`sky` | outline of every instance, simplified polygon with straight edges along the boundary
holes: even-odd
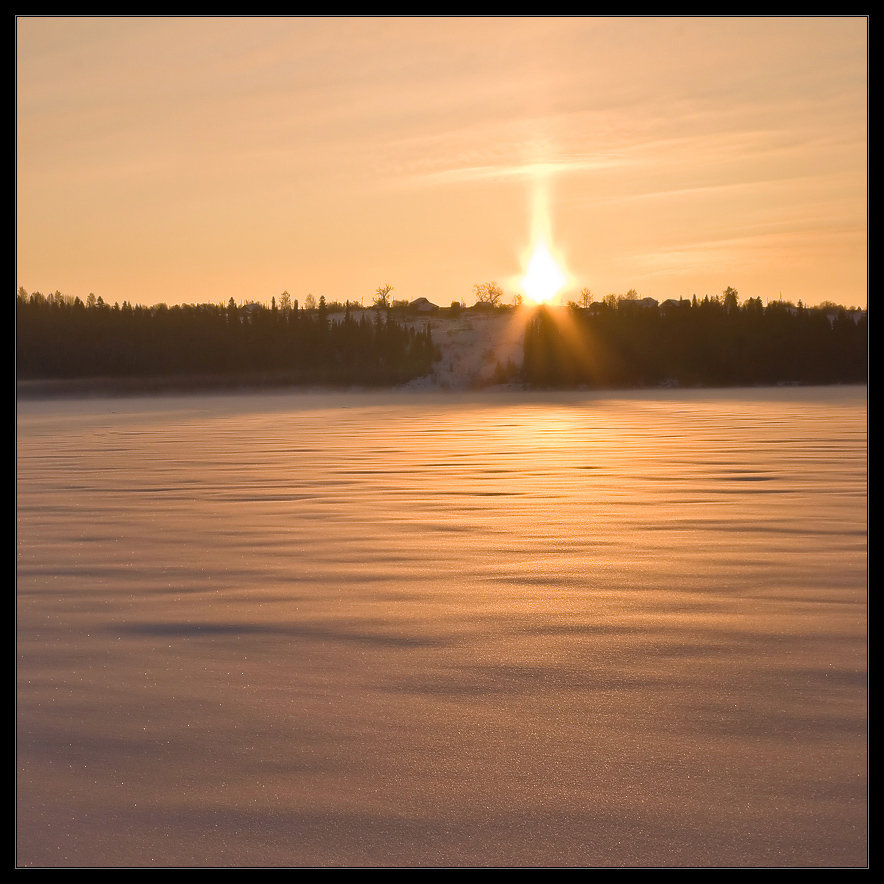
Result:
[[[138,304],[264,302],[282,294],[370,304],[378,287],[392,284],[392,299],[473,302],[474,285],[495,280],[512,300],[536,245],[544,241],[565,274],[562,302],[588,287],[596,300],[631,290],[658,299],[720,294],[731,285],[745,298],[868,305],[868,20],[862,17],[545,18],[399,17],[18,17],[16,24],[17,247],[16,288]]]

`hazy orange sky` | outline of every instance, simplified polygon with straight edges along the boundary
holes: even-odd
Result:
[[[377,286],[391,284],[394,298],[471,302],[474,283],[497,280],[511,299],[535,236],[545,228],[571,279],[564,300],[586,285],[597,299],[632,289],[658,300],[737,288],[741,297],[867,305],[868,20],[864,17],[726,18],[18,18],[17,22],[17,287],[136,303],[268,301],[280,292],[370,303]]]

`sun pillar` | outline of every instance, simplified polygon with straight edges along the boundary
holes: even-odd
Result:
[[[536,182],[533,192],[531,226],[531,243],[529,251],[524,260],[525,272],[520,281],[521,287],[529,299],[539,304],[552,302],[567,282],[567,276],[560,263],[552,253],[550,244],[552,241],[547,181],[541,179]]]

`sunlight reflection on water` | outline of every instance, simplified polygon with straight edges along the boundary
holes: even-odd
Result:
[[[866,388],[790,389],[754,391],[667,391],[634,396],[582,393],[531,395],[304,394],[19,402],[17,453],[19,856],[20,864],[260,864],[847,865],[865,862]]]

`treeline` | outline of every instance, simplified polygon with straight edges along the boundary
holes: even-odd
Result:
[[[722,296],[660,304],[620,298],[579,308],[575,303],[566,311],[540,310],[527,326],[524,345],[523,377],[531,385],[552,387],[584,385],[595,387],[621,387],[672,384],[683,386],[735,386],[786,383],[816,384],[865,382],[867,378],[867,313],[850,315],[846,310],[810,308],[777,302],[763,306],[760,297],[740,304],[736,291],[728,288]]]
[[[232,298],[227,306],[206,304],[144,307],[124,303],[111,306],[90,296],[89,304],[56,293],[46,296],[20,290],[17,297],[17,369],[19,379],[145,378],[196,376],[252,378],[269,383],[394,385],[429,373],[439,355],[428,324],[421,330],[393,320],[387,311],[366,312],[345,310],[343,318],[332,319],[323,297],[316,308],[307,310],[292,306],[235,305]]]

